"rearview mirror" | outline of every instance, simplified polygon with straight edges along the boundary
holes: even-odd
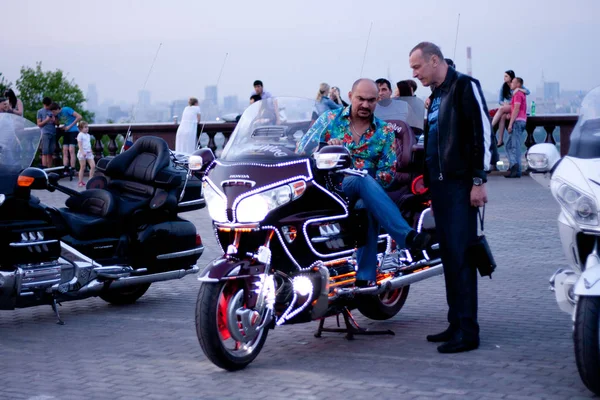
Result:
[[[314,154],[317,169],[324,170],[347,168],[352,166],[352,162],[350,154],[345,147],[337,145],[329,145],[324,147],[318,152]]]
[[[204,172],[208,167],[215,159],[214,154],[211,149],[206,148],[200,149],[195,151],[188,159],[188,168],[193,171],[197,171]]]
[[[48,185],[48,177],[45,171],[38,168],[29,167],[22,171],[19,176],[17,182],[17,186],[20,187],[29,189],[40,190],[47,189]]]
[[[561,157],[556,147],[556,146],[550,143],[541,143],[533,146],[529,149],[527,156],[528,165],[533,171],[542,173],[543,172],[551,172]]]

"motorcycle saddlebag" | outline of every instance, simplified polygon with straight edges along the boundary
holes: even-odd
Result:
[[[177,253],[195,249],[201,246],[196,244],[196,228],[194,224],[186,220],[179,219],[145,226],[137,232],[136,244],[134,250],[134,256],[137,265],[157,271],[164,271],[187,268],[195,264],[202,253],[186,254],[177,254]]]
[[[184,212],[193,211],[201,209],[205,207],[205,201],[203,197],[202,190],[202,180],[194,175],[192,175],[188,180],[185,190],[183,199],[179,203],[178,212]],[[183,189],[185,182],[185,176],[178,191],[178,198],[179,198]]]

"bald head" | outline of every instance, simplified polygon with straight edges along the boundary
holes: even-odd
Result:
[[[376,106],[379,92],[377,84],[371,79],[362,78],[357,80],[353,85],[351,91],[348,95],[351,101],[351,116],[353,119],[364,120],[371,120]]]
[[[378,87],[375,81],[372,80],[367,78],[360,78],[353,83],[352,88],[352,92],[354,92],[358,87],[360,85],[363,87],[367,87],[371,86],[375,88],[375,90],[378,90]]]

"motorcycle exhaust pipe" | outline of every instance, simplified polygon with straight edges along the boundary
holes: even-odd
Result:
[[[359,288],[355,287],[351,288],[340,288],[335,291],[335,296],[329,299],[331,300],[340,296],[361,294],[368,295],[377,295],[392,290],[398,289],[429,278],[435,276],[443,274],[443,265],[440,258],[432,260],[424,260],[414,264],[411,269],[415,269],[420,266],[420,262],[424,268],[427,265],[433,265],[426,269],[406,275],[393,278],[379,285],[365,288]]]
[[[187,275],[197,273],[199,272],[199,267],[195,265],[190,269],[186,270],[182,269],[174,271],[164,272],[140,276],[124,277],[111,281],[100,281],[96,278],[81,288],[76,294],[77,296],[84,295],[95,295],[102,291],[106,286],[109,289],[117,289],[135,285],[169,280],[180,279]]]

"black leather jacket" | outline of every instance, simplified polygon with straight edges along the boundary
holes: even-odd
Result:
[[[438,135],[440,167],[442,179],[461,179],[479,177],[485,182],[491,159],[490,147],[491,143],[491,122],[479,81],[469,76],[460,73],[449,67],[445,80],[430,96],[431,100],[439,94],[441,99],[438,115]],[[429,177],[426,166],[425,171],[425,182],[429,183],[429,179],[439,179],[439,177]],[[427,149],[429,126],[425,131],[425,139],[424,148]]]

